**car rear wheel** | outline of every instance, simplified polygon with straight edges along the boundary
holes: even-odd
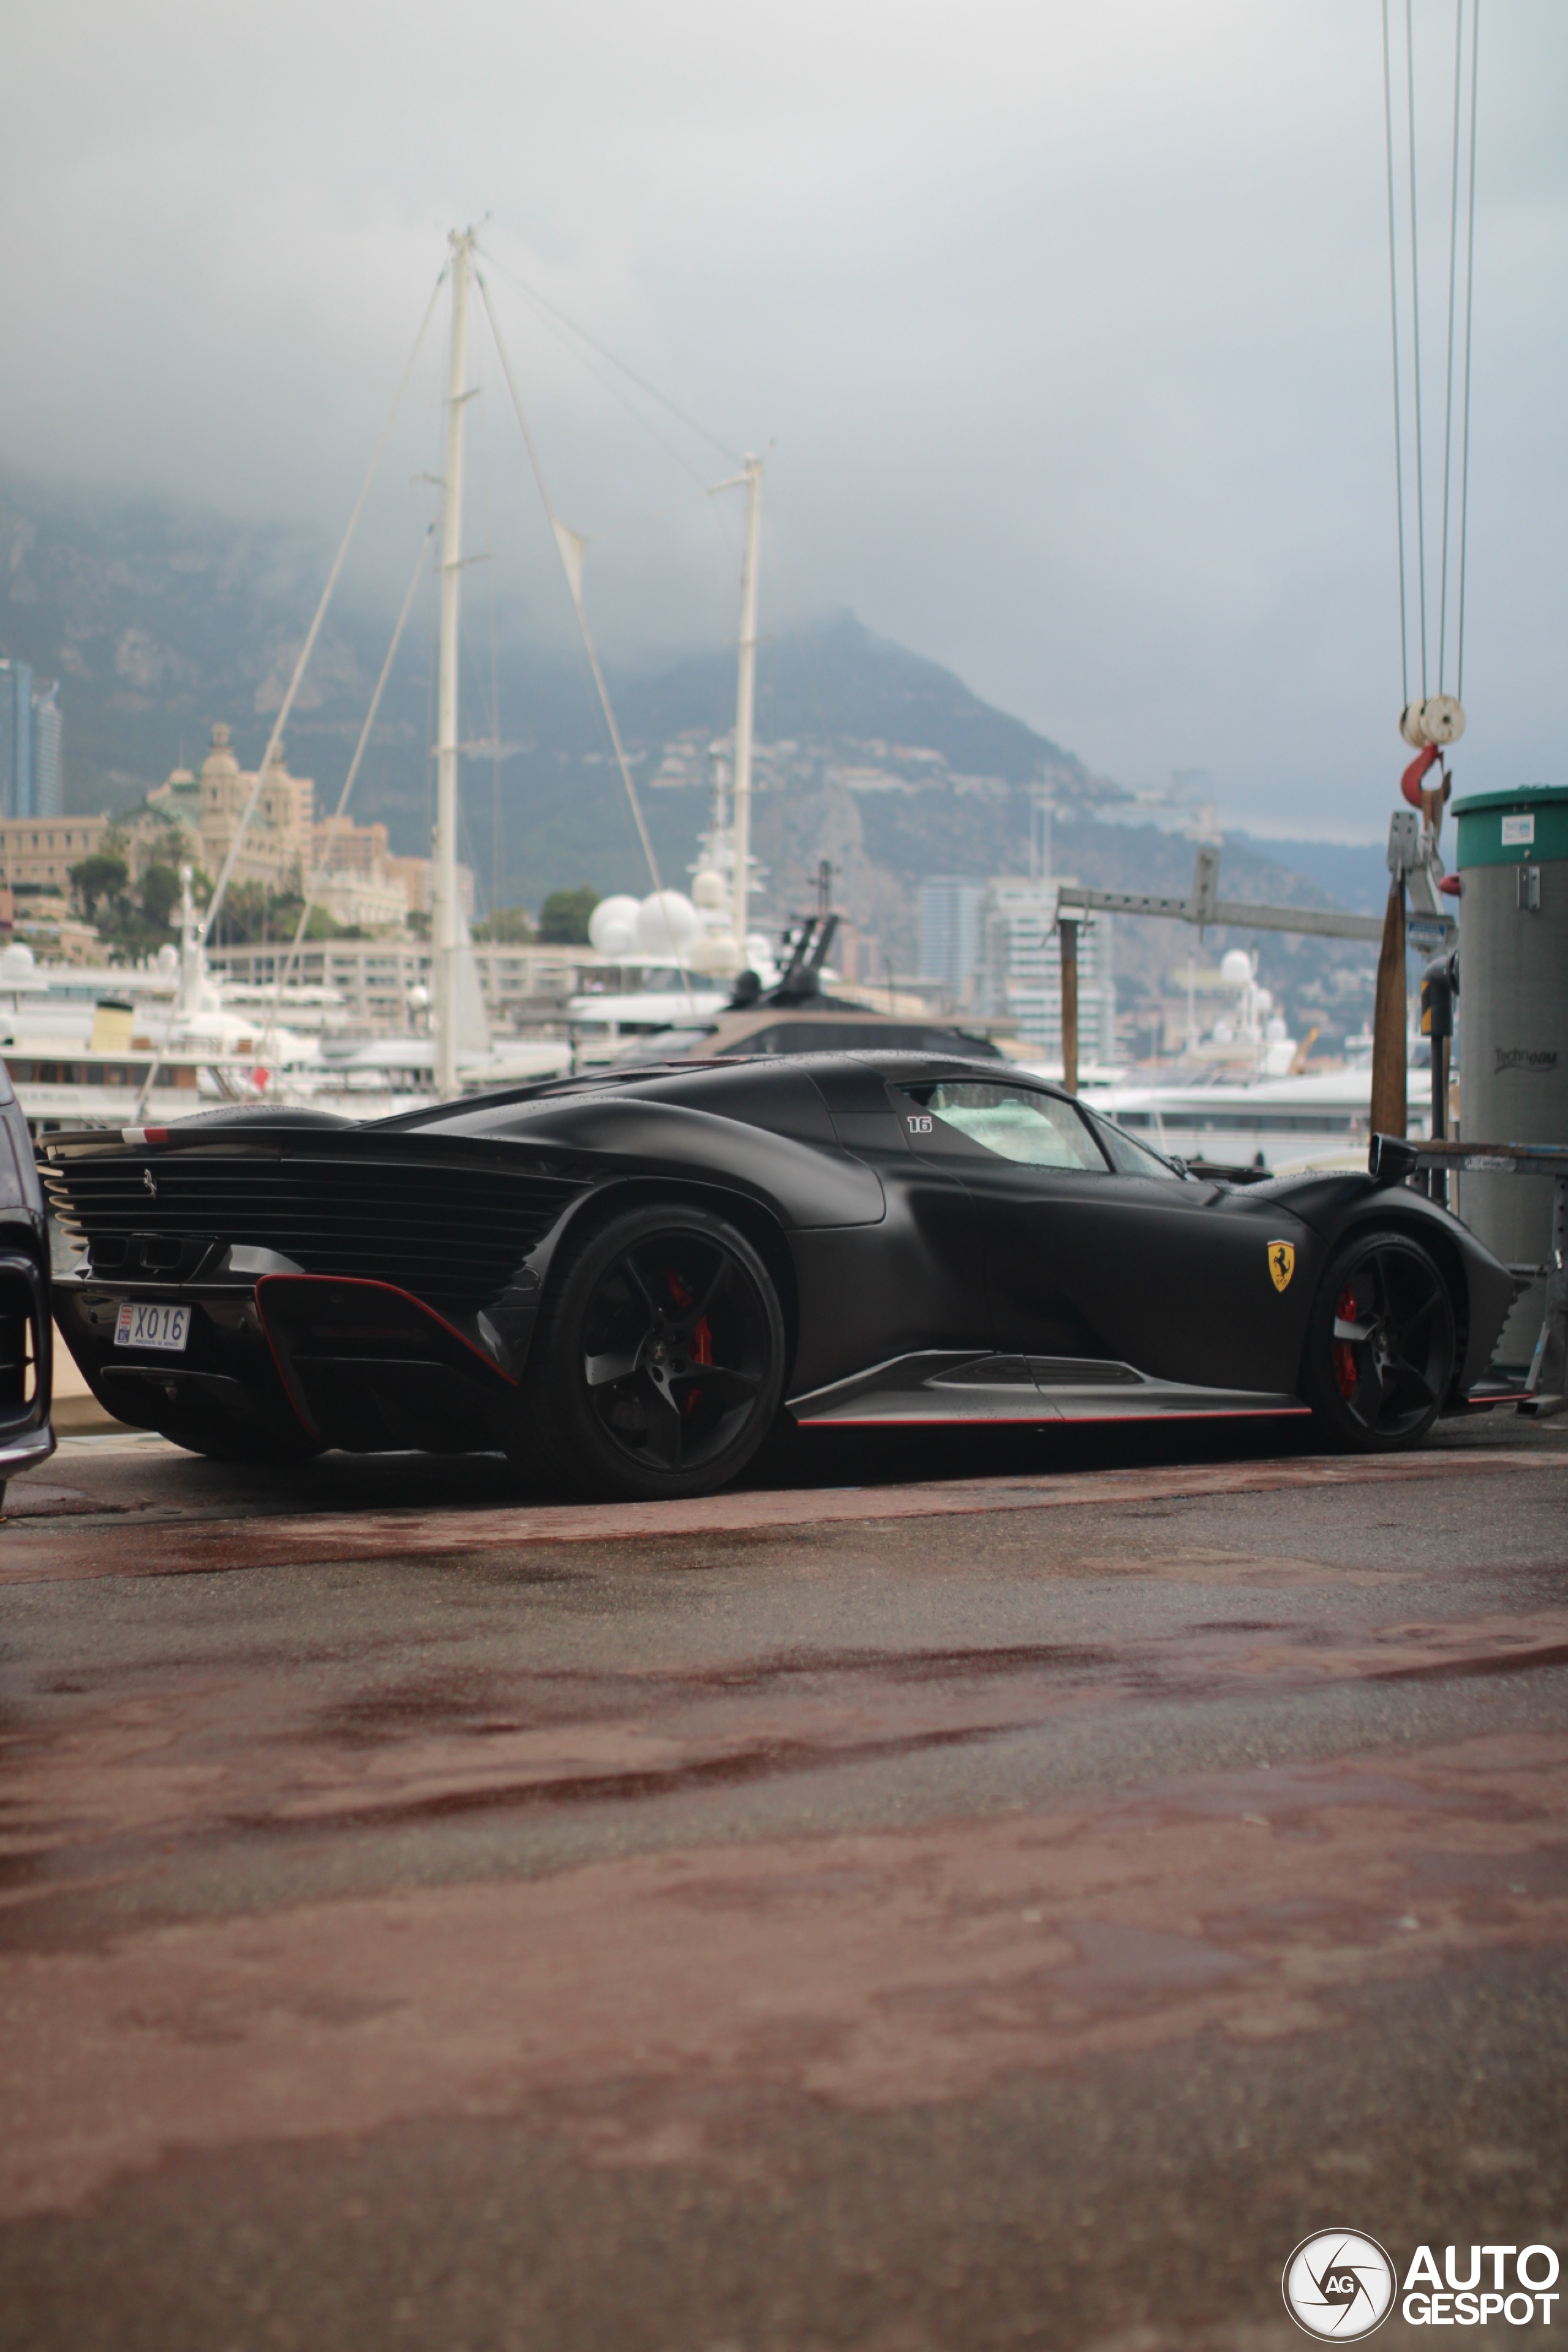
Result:
[[[1447,1285],[1436,1261],[1420,1244],[1403,1234],[1384,1231],[1363,1235],[1346,1245],[1331,1262],[1320,1286],[1310,1320],[1301,1391],[1327,1433],[1341,1446],[1367,1452],[1415,1445],[1432,1426],[1447,1398],[1456,1366],[1456,1319]]]
[[[628,1212],[592,1234],[553,1282],[529,1357],[516,1452],[534,1475],[625,1497],[683,1496],[713,1490],[739,1475],[777,1419],[784,1384],[785,1338],[776,1291],[762,1259],[748,1239],[725,1219],[694,1205],[673,1202]]]

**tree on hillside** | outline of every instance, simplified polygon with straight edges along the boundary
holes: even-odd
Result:
[[[100,851],[68,868],[68,881],[86,920],[95,923],[99,919],[98,909],[106,902],[112,904],[124,892],[129,877],[129,868],[125,858]]]
[[[177,940],[176,917],[181,893],[180,876],[174,866],[158,861],[147,865],[133,882],[126,857],[114,853],[118,836],[107,834],[103,839],[111,845],[68,869],[71,889],[87,919],[94,925],[108,951],[116,959],[142,957]],[[198,896],[212,889],[207,876],[196,877]]]
[[[178,872],[172,866],[159,862],[148,866],[142,875],[139,892],[141,911],[150,923],[165,929],[173,930],[173,917],[181,897],[181,886]]]
[[[219,912],[214,943],[219,945],[289,943],[299,921],[302,899],[299,890],[275,891],[258,880],[230,885]],[[366,935],[358,926],[339,926],[322,907],[312,906],[306,928],[306,940],[361,939]]]
[[[542,943],[555,945],[587,945],[589,938],[588,921],[599,901],[599,893],[585,886],[572,889],[558,889],[547,895],[542,906],[538,934]]]
[[[504,944],[528,944],[536,937],[533,922],[525,908],[497,908],[473,926],[472,937],[476,942]]]

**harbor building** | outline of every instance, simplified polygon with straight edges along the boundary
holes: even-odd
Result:
[[[41,817],[0,817],[0,884],[9,889],[68,891],[69,868],[98,852],[112,821],[106,815],[58,817],[51,823]]]
[[[955,1007],[973,1003],[982,961],[983,912],[987,889],[984,880],[941,876],[922,882],[920,892],[921,980],[938,984]]]
[[[25,660],[0,658],[0,820],[59,817],[64,807],[59,681],[35,688],[32,667]]]
[[[405,874],[395,868],[416,862],[390,859],[387,827],[381,822],[361,826],[349,817],[333,815],[311,826],[312,900],[336,923],[373,930],[405,928],[411,907]]]
[[[402,929],[410,915],[428,917],[433,898],[432,861],[393,855],[384,824],[362,824],[346,815],[316,818],[314,781],[290,774],[280,745],[263,778],[258,804],[233,874],[236,882],[258,881],[279,894],[299,891],[310,878],[313,901],[337,924],[371,931]],[[227,724],[217,723],[199,774],[179,768],[148,794],[148,809],[183,831],[190,856],[214,879],[220,871],[256,782],[256,772],[240,769]],[[458,866],[458,901],[471,921],[476,889],[471,868]]]
[[[986,884],[982,912],[982,958],[978,1008],[989,1016],[1007,1019],[1034,1055],[1060,1067],[1062,1057],[1060,957],[1056,933],[1058,880],[1001,876]],[[1080,1066],[1111,1065],[1115,1057],[1115,998],[1110,917],[1095,914],[1079,919],[1079,1048]]]
[[[279,744],[262,779],[261,789],[233,872],[235,883],[258,882],[279,893],[300,890],[311,862],[314,782],[289,773],[282,744]],[[213,727],[211,745],[198,776],[179,769],[148,795],[149,805],[182,822],[199,840],[201,865],[216,878],[228,855],[257,781],[257,772],[243,772],[232,749],[230,727],[220,721]]]
[[[33,813],[43,819],[58,818],[64,814],[64,784],[62,761],[62,718],[58,703],[59,684],[58,680],[46,688],[36,690],[32,698],[32,740]]]
[[[36,812],[33,792],[33,688],[31,666],[26,661],[0,658],[0,818],[31,817]]]

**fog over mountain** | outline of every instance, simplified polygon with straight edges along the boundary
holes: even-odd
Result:
[[[1099,885],[1186,894],[1194,854],[1173,807],[1155,824],[1120,782],[1097,774],[1073,751],[980,698],[960,677],[839,614],[771,636],[759,651],[753,845],[767,877],[759,912],[775,923],[812,901],[819,860],[831,861],[836,901],[895,968],[910,973],[919,963],[919,883],[933,876],[1027,872],[1037,803],[1049,797],[1057,869]],[[72,811],[132,806],[175,764],[198,765],[216,719],[230,724],[242,762],[260,758],[330,558],[324,544],[280,527],[237,523],[196,506],[55,490],[13,478],[0,483],[0,644],[62,681],[67,798]],[[461,853],[475,869],[481,907],[538,903],[556,886],[643,892],[651,881],[585,666],[513,609],[497,616],[492,675],[488,631],[465,664],[465,738],[501,747],[464,761],[460,793]],[[711,747],[734,723],[735,655],[723,646],[657,667],[611,667],[611,688],[663,881],[687,883],[710,806]],[[291,768],[316,780],[318,809],[335,803],[386,648],[388,623],[375,598],[352,586],[332,605],[287,730]],[[428,581],[390,680],[350,814],[387,823],[395,851],[423,853],[432,824],[433,582]],[[1303,844],[1276,848],[1232,833],[1225,848],[1226,885],[1241,896],[1289,904],[1381,904],[1381,852]],[[1152,987],[1193,942],[1184,926],[1118,923],[1117,966],[1128,989]],[[1363,958],[1358,950],[1272,938],[1262,942],[1268,973],[1289,995]]]
[[[195,506],[60,492],[15,480],[0,484],[0,644],[62,679],[68,804],[82,811],[132,804],[176,763],[197,764],[215,719],[230,723],[241,758],[258,759],[282,698],[329,559],[324,545],[281,528],[237,523]],[[846,765],[875,800],[881,760],[926,803],[952,778],[987,783],[962,822],[911,847],[910,872],[952,864],[1009,868],[1025,851],[1025,789],[1047,784],[1065,807],[1089,811],[1129,796],[1024,722],[987,706],[952,674],[873,635],[843,613],[770,639],[758,660],[759,788]],[[585,662],[511,610],[466,654],[464,738],[500,745],[500,759],[475,751],[465,763],[462,793],[468,847],[488,900],[538,893],[565,879],[646,888],[647,875]],[[679,861],[690,856],[709,801],[708,744],[733,728],[734,651],[721,646],[652,669],[611,667],[616,714],[655,827]],[[319,803],[336,799],[386,648],[388,625],[375,601],[351,586],[332,604],[289,721],[287,746],[294,771],[316,777]],[[425,848],[434,801],[429,745],[435,590],[430,579],[400,650],[361,774],[352,814],[387,822],[399,852]]]
[[[1397,776],[1399,677],[1379,19],[1375,0],[1101,0],[801,4],[766,14],[706,0],[584,0],[570,11],[462,0],[434,13],[407,0],[277,0],[266,12],[58,0],[9,22],[0,128],[6,333],[0,340],[0,464],[29,478],[197,502],[269,531],[334,541],[426,308],[451,224],[481,221],[488,284],[560,512],[589,539],[589,606],[607,656],[647,673],[723,646],[734,633],[735,500],[706,495],[748,447],[768,448],[762,625],[776,638],[846,609],[1132,788],[1204,769],[1226,822],[1293,835],[1376,836]],[[1568,613],[1552,520],[1564,507],[1568,146],[1560,134],[1568,14],[1552,0],[1482,10],[1464,782],[1563,773],[1551,683]],[[494,560],[468,576],[471,664],[487,676],[489,610],[542,659],[569,651],[569,618],[481,305],[476,308],[468,544]],[[1438,540],[1453,11],[1415,0],[1429,545]],[[366,613],[393,609],[428,516],[438,467],[443,314],[437,309],[353,561]],[[686,423],[608,364],[608,351],[671,397]],[[129,711],[116,765],[136,768],[138,712]],[[595,338],[576,341],[541,295]]]

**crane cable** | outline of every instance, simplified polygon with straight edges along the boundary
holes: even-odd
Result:
[[[1442,697],[1447,673],[1452,504],[1455,344],[1458,310],[1458,245],[1465,0],[1456,0],[1454,92],[1442,512],[1438,601],[1437,690]],[[1426,547],[1413,18],[1413,0],[1405,0],[1405,131],[1408,153],[1412,386],[1420,692],[1423,704],[1427,698],[1429,643]],[[1382,0],[1387,209],[1403,702],[1410,709],[1409,596],[1405,488],[1404,407],[1400,372],[1400,320],[1393,77],[1388,0]],[[1460,402],[1458,566],[1454,584],[1457,613],[1455,699],[1462,699],[1468,536],[1468,453],[1471,380],[1479,0],[1471,0],[1471,46],[1466,214],[1463,377]]]
[[[1397,290],[1397,247],[1394,173],[1394,142],[1388,0],[1382,0],[1383,52],[1385,107],[1385,139],[1392,338],[1392,348],[1402,672],[1402,707],[1409,703],[1407,598],[1405,556],[1406,533],[1404,509],[1403,406],[1399,378],[1399,312]]]
[[[1468,458],[1472,341],[1474,238],[1475,227],[1475,176],[1477,144],[1477,96],[1479,57],[1479,0],[1473,0],[1465,316],[1465,349],[1462,404],[1460,507],[1460,531],[1458,562],[1456,696],[1462,703],[1468,512]]]
[[[1413,403],[1414,406],[1416,523],[1420,630],[1421,698],[1426,699],[1427,686],[1426,569],[1425,549],[1424,457],[1422,420],[1415,145],[1415,122],[1413,48],[1413,0],[1405,0],[1405,30],[1410,200],[1410,226]]]

